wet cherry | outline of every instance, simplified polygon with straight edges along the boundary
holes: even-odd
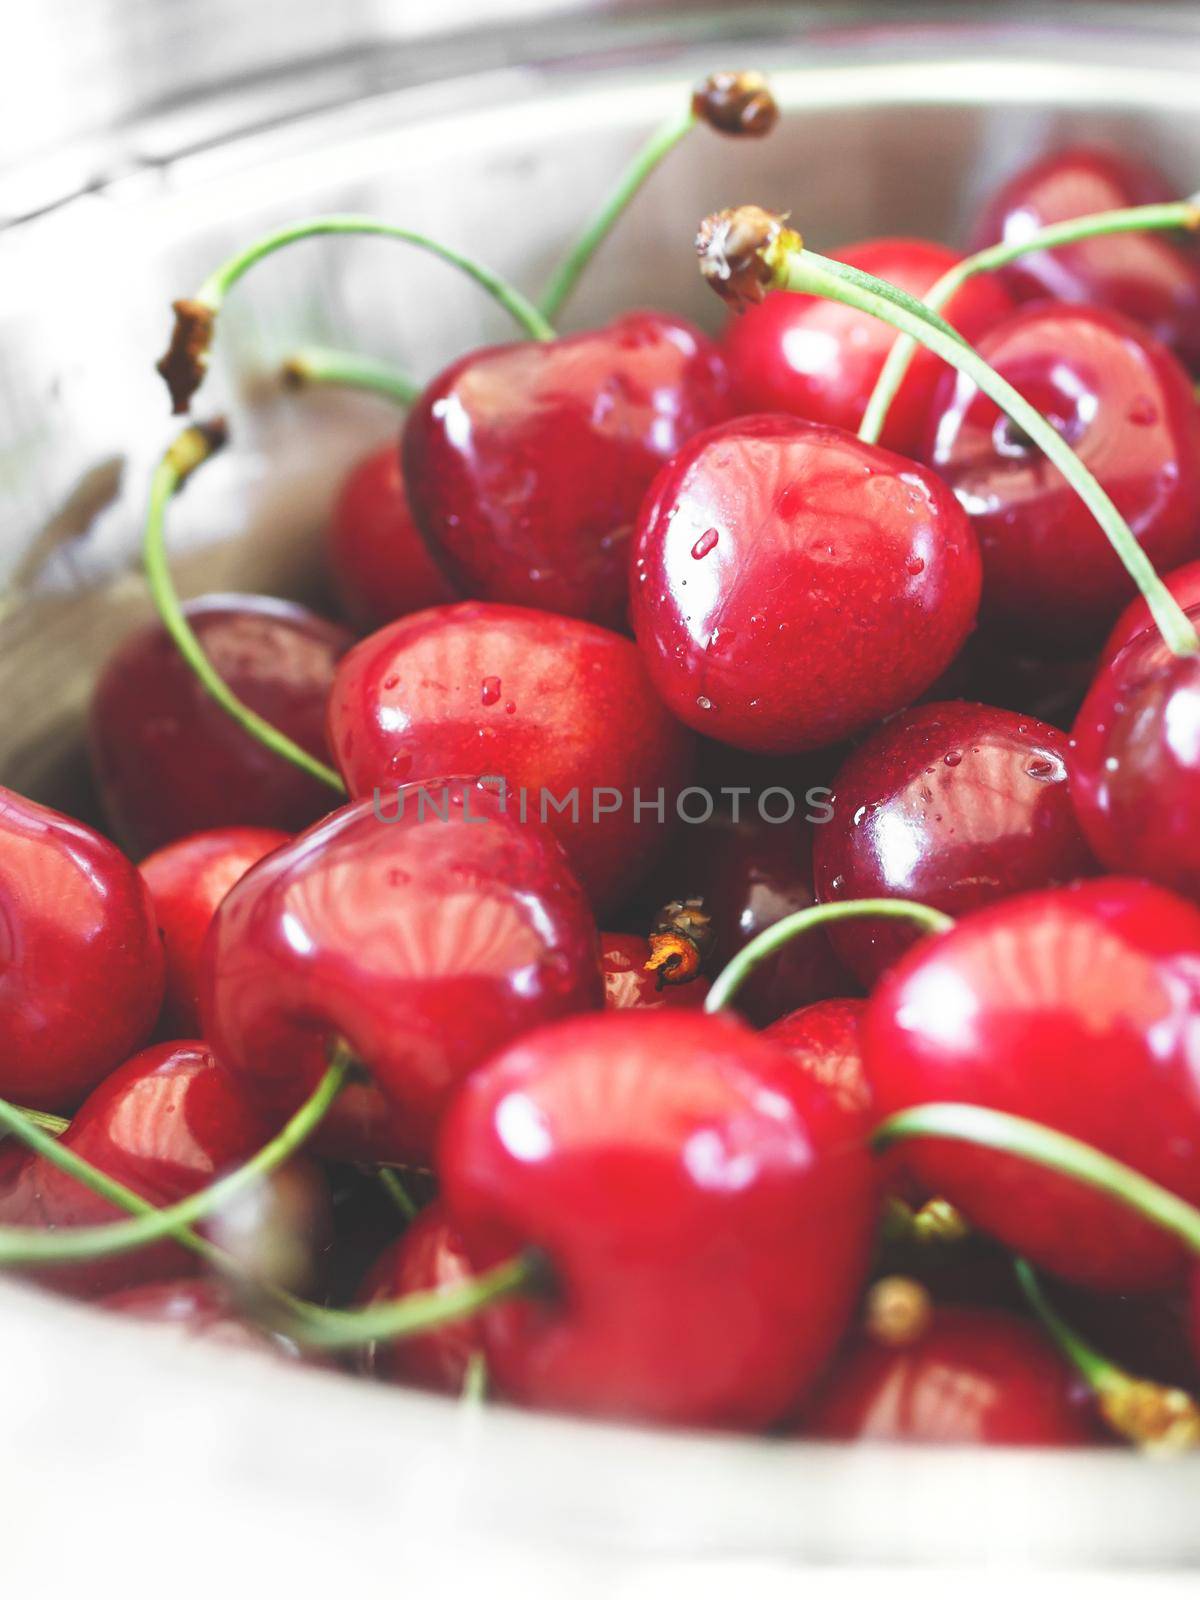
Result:
[[[137,856],[188,834],[217,827],[248,826],[297,831],[331,809],[336,794],[259,743],[209,698],[163,627],[154,624],[131,635],[111,657],[98,682],[90,709],[89,734],[93,763],[109,823]],[[325,759],[324,709],[337,660],[352,641],[348,633],[299,606],[257,595],[214,595],[187,604],[186,615],[219,675],[245,703],[319,759]]]
[[[704,734],[739,748],[778,754],[818,748],[854,733],[918,697],[952,661],[973,626],[981,579],[980,553],[966,517],[943,482],[913,463],[827,426],[775,416],[742,418],[690,441],[661,474],[642,508],[636,541],[633,615],[637,637],[653,679],[671,711]]]
[[[730,318],[722,341],[738,410],[744,412],[782,412],[856,431],[897,333],[882,321],[840,303],[781,290]],[[942,245],[916,238],[880,238],[838,250],[833,258],[888,281],[920,300],[962,256]],[[913,454],[920,442],[933,393],[943,369],[935,357],[921,349],[893,401],[881,443],[901,453]],[[971,343],[1014,308],[1012,299],[993,276],[969,278],[942,313]]]
[[[1053,422],[1113,500],[1156,568],[1170,567],[1194,555],[1200,545],[1200,418],[1188,377],[1175,358],[1138,325],[1108,310],[1045,303],[1023,309],[979,340],[979,354]],[[1135,588],[1098,524],[1073,489],[969,378],[947,375],[933,408],[924,459],[949,483],[970,515],[984,556],[983,620],[1021,639],[1066,652],[1099,641]]]
[[[448,574],[469,594],[624,626],[628,599],[628,547],[639,505],[656,472],[690,436],[730,415],[727,375],[715,345],[690,324],[649,311],[622,316],[606,327],[545,343],[529,342],[470,352],[430,383],[411,411],[404,433],[404,468],[413,512]]]
[[[1025,1117],[1083,1140],[1194,1203],[1200,1202],[1200,1076],[1194,1044],[1200,1008],[1200,910],[1165,890],[1135,880],[1100,878],[1066,888],[1028,893],[973,913],[946,933],[924,940],[884,974],[869,1003],[863,1031],[865,1064],[881,1115],[926,1102],[968,1102]],[[1121,1204],[1071,1179],[1005,1153],[925,1136],[895,1146],[904,1164],[928,1193],[943,1195],[974,1224],[1032,1262],[1070,1281],[1111,1292],[1156,1289],[1178,1279],[1187,1260],[1180,1244]]]
[[[671,1423],[758,1428],[782,1417],[806,1393],[843,1332],[864,1278],[875,1214],[874,1175],[863,1145],[844,1137],[844,1118],[825,1091],[797,1072],[789,1056],[733,1019],[662,1011],[613,1013],[565,1022],[521,1039],[465,1082],[445,1122],[437,1160],[445,1201],[477,1269],[531,1246],[544,1253],[556,1288],[548,1297],[496,1305],[482,1315],[489,1372],[501,1391],[528,1404]]]
[[[164,960],[149,894],[136,869],[113,844],[83,825],[0,787],[0,1094],[25,1105],[48,1111],[68,1111],[148,1038],[158,1013],[164,986]]]
[[[955,916],[1020,891],[1065,883],[1096,870],[1074,814],[1067,779],[1067,735],[1016,712],[957,701],[920,706],[898,714],[865,740],[835,776],[831,821],[814,831],[814,882],[820,900],[893,897],[917,900]],[[856,918],[832,925],[826,932],[837,955],[867,987],[919,936],[900,922]]]
[[[700,1009],[710,986],[709,980],[701,975],[685,983],[659,983],[656,973],[645,969],[651,953],[648,940],[636,934],[601,933],[600,954],[605,993],[605,1007],[610,1010],[634,1010],[674,1008]]]

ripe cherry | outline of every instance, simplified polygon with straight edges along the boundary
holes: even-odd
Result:
[[[566,849],[576,872],[599,906],[618,906],[666,845],[678,791],[687,781],[692,759],[692,738],[663,710],[632,642],[586,622],[508,606],[469,602],[402,619],[358,644],[340,666],[329,701],[329,743],[353,797],[381,792],[385,806],[397,784],[455,775],[505,780],[508,810],[548,824]]]
[[[1002,270],[1006,286],[1020,299],[1052,299],[1113,309],[1142,323],[1193,368],[1200,364],[1200,258],[1187,237],[1137,232],[1082,241],[1053,250],[1029,252]],[[1165,175],[1141,162],[1114,150],[1079,146],[1045,156],[1015,174],[988,205],[976,233],[976,247],[1025,238],[1044,226],[1099,212],[1178,199]]]
[[[326,532],[326,553],[332,580],[345,616],[366,632],[408,613],[451,601],[454,593],[427,550],[409,508],[396,445],[386,445],[363,458],[347,475],[334,502]]]
[[[385,1131],[395,1140],[391,1159],[424,1161],[444,1105],[458,1081],[494,1051],[535,1024],[602,1004],[596,933],[585,899],[551,835],[505,814],[491,790],[446,783],[400,791],[383,812],[367,801],[346,807],[251,869],[222,902],[208,942],[202,1003],[205,1032],[219,1056],[278,1118],[294,1110],[319,1077],[332,1036],[343,1036],[393,1115]],[[344,1115],[351,1128],[361,1125],[362,1101]],[[347,1130],[336,1115],[328,1122],[332,1140]]]
[[[777,291],[729,320],[724,335],[724,350],[739,412],[782,412],[855,431],[897,334],[882,321],[844,305],[805,294]],[[909,238],[881,238],[846,247],[832,258],[884,279],[920,300],[962,257],[939,243]],[[891,406],[881,443],[903,454],[913,454],[921,441],[930,404],[943,368],[933,355],[919,350]],[[971,344],[1013,309],[1013,300],[994,277],[980,276],[967,280],[942,313]]]
[[[1200,419],[1188,377],[1173,356],[1139,326],[1110,310],[1044,303],[1024,309],[983,336],[977,352],[1053,423],[1107,492],[1156,567],[1170,567],[1194,555],[1200,543]],[[968,378],[947,375],[932,411],[924,458],[949,483],[968,512],[979,538],[984,564],[982,618],[1005,631],[1067,652],[1100,639],[1134,591],[1133,583],[1093,516],[1059,472]]]
[[[764,1036],[785,1049],[804,1074],[828,1090],[853,1127],[863,1138],[869,1130],[868,1121],[873,1101],[862,1058],[861,1027],[867,1002],[857,999],[830,999],[807,1005],[780,1018],[764,1030]]]
[[[1137,635],[1155,627],[1148,605],[1139,595],[1129,605],[1117,620],[1101,652],[1096,674],[1112,662],[1118,653]],[[1187,563],[1162,577],[1165,586],[1183,609],[1195,616],[1200,613],[1200,560]]]
[[[640,503],[656,472],[691,435],[729,417],[728,379],[715,345],[687,323],[651,311],[622,316],[606,327],[545,343],[528,342],[470,352],[433,380],[412,410],[404,432],[403,463],[413,512],[448,574],[469,594],[623,626],[628,604],[628,547]]]
[[[148,1038],[158,1013],[164,986],[164,961],[149,894],[135,867],[114,846],[85,826],[0,787],[0,1094],[28,1106],[49,1111],[73,1110],[100,1081]]]
[[[328,811],[337,798],[331,790],[264,747],[211,700],[163,627],[154,624],[131,635],[110,658],[93,695],[89,723],[92,758],[108,820],[137,856],[194,832],[220,827],[248,826],[297,831]],[[324,708],[337,661],[352,641],[347,632],[296,605],[256,595],[215,595],[188,603],[184,611],[216,670],[240,699],[319,759],[325,757]]]
[[[831,821],[814,830],[814,883],[822,901],[885,897],[917,900],[955,916],[1020,891],[1062,884],[1095,869],[1075,817],[1067,780],[1067,735],[1015,712],[959,701],[920,706],[898,714],[865,740],[834,777]],[[867,988],[919,935],[900,922],[856,918],[831,925],[827,934],[836,954]]]
[[[370,1271],[355,1300],[361,1305],[452,1286],[473,1276],[463,1243],[441,1204],[436,1201],[422,1212],[399,1239],[387,1246]],[[477,1319],[466,1319],[417,1337],[393,1343],[372,1344],[363,1351],[362,1369],[376,1376],[455,1394],[461,1393],[471,1356],[482,1349],[482,1335]]]
[[[1144,1174],[1194,1204],[1200,1201],[1200,1081],[1194,1044],[1200,1008],[1200,910],[1165,890],[1134,880],[1101,878],[1060,889],[1028,893],[972,913],[948,932],[926,939],[884,974],[869,1004],[863,1035],[867,1072],[882,1116],[925,1102],[966,1102],[1021,1116],[1073,1136]],[[1160,1288],[1179,1278],[1186,1260],[1181,1244],[1101,1192],[1009,1153],[922,1136],[896,1146],[906,1167],[928,1193],[943,1195],[974,1224],[1051,1273],[1098,1290],[1133,1291]]]
[[[139,869],[151,896],[166,960],[166,987],[160,1029],[169,1038],[188,1038],[201,1032],[199,1013],[201,955],[205,937],[217,908],[233,885],[261,858],[288,841],[290,835],[274,829],[226,828],[188,836],[169,844],[142,861]]]
[[[605,993],[605,1007],[610,1010],[658,1010],[666,1008],[700,1009],[710,986],[707,978],[700,976],[683,983],[659,983],[657,973],[645,969],[651,953],[648,940],[636,934],[601,933],[600,954]]]
[[[547,1298],[497,1304],[482,1314],[488,1369],[501,1391],[527,1404],[681,1424],[760,1428],[783,1416],[807,1391],[843,1332],[864,1278],[875,1212],[874,1175],[864,1145],[844,1137],[844,1117],[824,1089],[797,1073],[788,1055],[731,1018],[662,1011],[620,1013],[568,1021],[519,1040],[464,1084],[445,1121],[437,1161],[446,1205],[477,1271],[530,1245],[544,1253],[555,1287]]]
[[[942,481],[918,465],[826,426],[775,416],[742,418],[689,442],[660,476],[641,513],[635,549],[633,623],[652,677],[670,710],[699,731],[742,749],[783,753],[819,748],[860,730],[918,697],[952,661],[972,628],[982,579],[979,552],[967,519]]]
[[[954,1445],[1064,1446],[1098,1443],[1099,1429],[1089,1415],[1087,1389],[1034,1325],[1003,1311],[944,1306],[936,1311],[932,1326],[913,1343],[893,1349],[862,1338],[842,1358],[805,1417],[803,1431],[809,1436],[849,1442],[875,1441]]]

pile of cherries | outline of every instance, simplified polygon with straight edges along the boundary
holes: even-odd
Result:
[[[87,733],[106,834],[5,790],[0,811],[0,1265],[116,1311],[382,1379],[579,1413],[830,1438],[1040,1444],[1200,1439],[1200,1167],[1200,406],[1200,212],[1126,155],[1074,147],[1018,172],[980,218],[976,247],[1007,259],[963,272],[937,315],[938,286],[965,258],[926,239],[868,239],[825,259],[753,206],[708,219],[698,240],[704,272],[737,307],[717,340],[665,311],[638,311],[564,338],[515,290],[467,262],[529,336],[465,354],[413,396],[400,445],[368,454],[343,483],[327,525],[332,621],[281,599],[217,594],[177,606],[160,551],[168,500],[220,440],[216,427],[190,426],[169,453],[151,496],[146,565],[163,620],[124,641],[96,683]],[[542,304],[556,310],[628,197],[696,124],[750,139],[770,131],[777,109],[756,74],[716,74],[632,168]],[[309,233],[386,232],[364,219],[324,219],[254,247],[183,303],[165,374],[182,409],[200,382],[224,293],[260,258]],[[1030,402],[1110,507],[1116,538],[1045,451],[1029,414],[1009,415],[989,372]],[[321,381],[389,383],[350,356],[326,361]],[[898,337],[927,327],[943,344],[899,365]],[[881,439],[862,420],[891,373]]]

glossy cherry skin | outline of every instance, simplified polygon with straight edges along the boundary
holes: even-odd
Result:
[[[1200,1059],[1196,1047],[1200,999],[1200,910],[1163,889],[1134,880],[1100,878],[1062,889],[1029,893],[973,913],[948,932],[924,940],[884,974],[869,1003],[863,1034],[866,1066],[881,1117],[926,1102],[968,1102],[1029,1118],[1082,1140],[1196,1204],[1200,1201]],[[1121,1292],[1162,1288],[1179,1278],[1187,1259],[1181,1246],[1119,1202],[1020,1158],[963,1143],[921,1138],[897,1147],[904,1165],[928,1193],[942,1195],[983,1231],[1062,1278],[1100,1290]]]
[[[473,1275],[463,1243],[441,1204],[436,1201],[422,1211],[400,1238],[387,1246],[370,1271],[355,1300],[361,1305],[454,1286]],[[482,1351],[482,1331],[476,1318],[456,1322],[418,1338],[368,1345],[361,1353],[361,1370],[386,1379],[455,1394],[461,1393],[471,1355]]]
[[[389,444],[364,457],[350,470],[334,502],[325,534],[327,563],[343,614],[357,627],[367,632],[406,614],[451,601],[455,594],[431,557],[410,511],[396,445]]]
[[[1117,620],[1100,654],[1096,675],[1138,634],[1156,629],[1149,607],[1142,597],[1138,596],[1129,605]],[[1192,613],[1194,618],[1200,611],[1200,560],[1187,563],[1171,572],[1162,575],[1164,584],[1183,609]]]
[[[254,867],[221,903],[209,938],[201,1003],[206,1032],[219,1056],[278,1115],[294,1110],[323,1068],[331,1036],[344,1038],[392,1112],[393,1159],[427,1160],[434,1128],[456,1083],[494,1051],[537,1024],[603,1003],[595,924],[560,849],[548,832],[505,815],[492,791],[461,785],[443,785],[429,792],[442,810],[436,812],[415,789],[403,790],[384,813],[367,800],[346,807]]]
[[[1200,364],[1200,256],[1185,234],[1134,233],[1091,239],[1053,250],[1031,252],[1001,270],[1006,285],[1019,299],[1053,299],[1114,309],[1142,323],[1193,368]],[[1006,240],[1019,240],[1048,225],[1099,212],[1176,200],[1182,197],[1164,175],[1140,161],[1113,150],[1080,146],[1045,156],[1015,174],[991,201],[976,231],[975,248]]]
[[[199,833],[176,841],[142,860],[139,869],[150,893],[166,960],[166,987],[159,1031],[172,1038],[184,1038],[200,1033],[199,1001],[201,957],[206,934],[218,906],[235,883],[259,860],[289,840],[290,835],[274,829],[228,828]]]
[[[886,1442],[955,1445],[1062,1446],[1098,1443],[1100,1431],[1089,1415],[1085,1387],[1035,1326],[1006,1312],[962,1307],[941,1307],[928,1331],[913,1344],[891,1349],[862,1337],[841,1359],[806,1417],[803,1431],[809,1436],[847,1442]]]
[[[234,1291],[220,1279],[188,1279],[184,1278],[136,1285],[101,1297],[96,1302],[97,1308],[144,1322],[169,1326],[184,1336],[236,1349],[256,1350],[293,1360],[306,1359],[294,1343],[251,1322],[240,1316]]]
[[[856,431],[897,333],[880,319],[830,300],[786,291],[768,294],[763,301],[730,318],[722,340],[737,409],[742,412],[781,412]],[[851,245],[832,257],[895,285],[920,300],[962,256],[940,244],[916,238],[882,238]],[[932,396],[943,368],[936,357],[919,349],[890,408],[881,443],[903,454],[913,454],[921,440]],[[942,313],[971,343],[1014,308],[1012,299],[995,278],[981,275],[964,283]]]
[[[1067,735],[1015,712],[959,701],[919,706],[898,714],[869,736],[835,776],[832,820],[814,831],[813,879],[820,901],[883,897],[914,899],[955,916],[1021,891],[1063,884],[1096,870],[1076,820],[1067,779]],[[853,919],[832,924],[826,931],[836,953],[866,987],[921,935],[913,926],[877,919]]]
[[[601,933],[600,958],[604,984],[606,1010],[701,1009],[710,986],[709,978],[701,975],[685,983],[665,983],[660,987],[656,973],[645,969],[651,953],[648,940],[636,934]]]
[[[114,845],[84,825],[0,787],[0,1094],[27,1106],[53,1112],[73,1110],[91,1089],[149,1037],[163,996],[164,961],[149,894],[136,869]]]
[[[628,547],[639,505],[656,472],[690,436],[730,416],[727,376],[715,344],[685,322],[652,311],[622,316],[605,327],[546,343],[527,342],[473,351],[431,382],[410,413],[403,438],[404,471],[413,512],[447,574],[469,595],[528,606],[623,627],[628,603]]]
[[[359,644],[340,666],[329,702],[329,742],[352,796],[391,795],[398,784],[455,774],[506,781],[508,809],[546,823],[562,843],[597,907],[618,906],[667,845],[678,790],[687,782],[693,757],[693,738],[663,709],[635,646],[626,638],[577,619],[480,602],[469,602],[404,618]],[[661,823],[654,804],[663,795]]]
[[[1200,655],[1175,657],[1156,630],[1139,632],[1097,676],[1074,725],[1070,756],[1071,789],[1078,818],[1096,856],[1108,869],[1144,876],[1194,898],[1200,897]],[[1190,612],[1193,622],[1200,622],[1200,605]]]
[[[653,680],[671,712],[700,732],[741,749],[781,754],[819,748],[858,731],[918,697],[952,661],[972,628],[982,580],[979,551],[968,521],[946,486],[925,469],[827,426],[777,416],[745,417],[691,441],[661,474],[642,508],[636,540],[633,621]]]
[[[1111,497],[1155,567],[1170,567],[1195,554],[1200,544],[1200,417],[1187,374],[1168,350],[1128,318],[1096,308],[1045,303],[1025,308],[981,338],[978,353],[1051,421]],[[970,514],[985,563],[981,618],[1026,642],[1034,640],[1065,652],[1099,640],[1136,589],[1091,513],[1067,482],[968,378],[953,374],[944,379],[934,406],[923,458],[949,483]]]
[[[869,1131],[868,1119],[873,1103],[862,1055],[861,1028],[867,1002],[853,998],[829,998],[800,1008],[778,1019],[764,1030],[764,1036],[785,1049],[804,1073],[829,1091],[852,1125],[864,1137]]]
[[[164,629],[154,624],[131,635],[110,658],[93,695],[88,726],[92,760],[108,821],[136,857],[191,833],[228,826],[265,827],[293,833],[328,812],[337,798],[334,791],[273,753],[237,725],[205,692]],[[313,755],[327,761],[324,730],[325,706],[336,663],[352,641],[350,634],[297,605],[256,595],[214,595],[186,604],[185,612],[214,668],[241,700]]]
[[[845,1138],[844,1116],[825,1090],[796,1071],[789,1056],[732,1018],[662,1011],[613,1013],[568,1021],[520,1040],[465,1082],[444,1123],[438,1163],[445,1202],[477,1270],[532,1245],[544,1253],[558,1290],[546,1300],[499,1303],[482,1316],[489,1372],[502,1392],[526,1404],[676,1424],[760,1428],[783,1416],[805,1394],[844,1330],[864,1278],[876,1210],[873,1171],[863,1144]]]

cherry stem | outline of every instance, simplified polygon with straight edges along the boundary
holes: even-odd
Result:
[[[13,1105],[12,1110],[20,1115],[25,1121],[56,1140],[70,1125],[69,1119],[50,1113],[27,1107]],[[0,1127],[0,1139],[9,1136],[10,1129]]]
[[[1107,493],[1059,433],[1016,389],[997,373],[939,315],[894,286],[857,269],[808,251],[792,231],[781,228],[759,257],[771,272],[771,286],[821,296],[869,313],[909,335],[973,381],[1040,448],[1089,508],[1148,605],[1167,646],[1177,655],[1184,656],[1200,651],[1200,640],[1190,620],[1165,585]]]
[[[724,968],[714,981],[704,1003],[704,1011],[712,1013],[725,1008],[745,981],[758,966],[794,938],[825,924],[858,917],[884,917],[910,920],[931,933],[943,932],[953,926],[953,919],[941,911],[914,901],[888,898],[866,898],[820,904],[792,913],[766,929],[747,944]]]
[[[940,1138],[977,1145],[1026,1159],[1059,1175],[1072,1178],[1111,1197],[1177,1238],[1192,1253],[1200,1256],[1200,1210],[1146,1176],[1085,1143],[1055,1129],[1009,1113],[968,1103],[933,1102],[911,1107],[888,1118],[875,1129],[870,1140],[877,1152],[908,1138]]]
[[[347,791],[338,773],[315,757],[246,705],[227,685],[210,662],[186,616],[175,589],[166,552],[165,520],[168,504],[196,470],[222,446],[226,437],[223,424],[196,425],[188,426],[169,447],[156,468],[151,481],[143,539],[143,565],[155,607],[165,629],[207,693],[243,730],[276,754],[343,796]]]
[[[419,1208],[410,1195],[401,1178],[395,1170],[386,1166],[381,1166],[376,1169],[376,1176],[380,1186],[406,1221],[411,1222],[418,1216]]]
[[[172,1235],[217,1210],[286,1161],[314,1131],[347,1080],[354,1065],[348,1049],[340,1043],[333,1050],[329,1064],[311,1096],[275,1136],[246,1163],[208,1187],[165,1209],[152,1208],[130,1220],[72,1229],[50,1234],[38,1228],[0,1228],[0,1265],[17,1266],[85,1260],[127,1252]],[[124,1190],[129,1199],[117,1197],[118,1186],[24,1118],[16,1107],[0,1098],[0,1123],[46,1158],[116,1204],[141,1211],[148,1203]]]
[[[301,348],[283,363],[280,374],[285,387],[297,390],[319,385],[333,385],[378,395],[402,407],[409,407],[421,393],[422,386],[407,375],[381,361],[354,353],[313,346]]]
[[[468,1357],[464,1373],[460,1398],[467,1407],[478,1407],[487,1400],[489,1382],[487,1362],[482,1350],[473,1350]]]
[[[1049,226],[1021,240],[1001,242],[973,254],[949,269],[924,296],[923,304],[929,311],[940,312],[967,280],[976,275],[998,269],[1027,254],[1071,244],[1091,238],[1134,232],[1200,229],[1200,206],[1193,200],[1119,209],[1087,215]],[[871,394],[857,435],[866,443],[878,443],[889,411],[919,345],[910,335],[902,335],[893,344]]]

